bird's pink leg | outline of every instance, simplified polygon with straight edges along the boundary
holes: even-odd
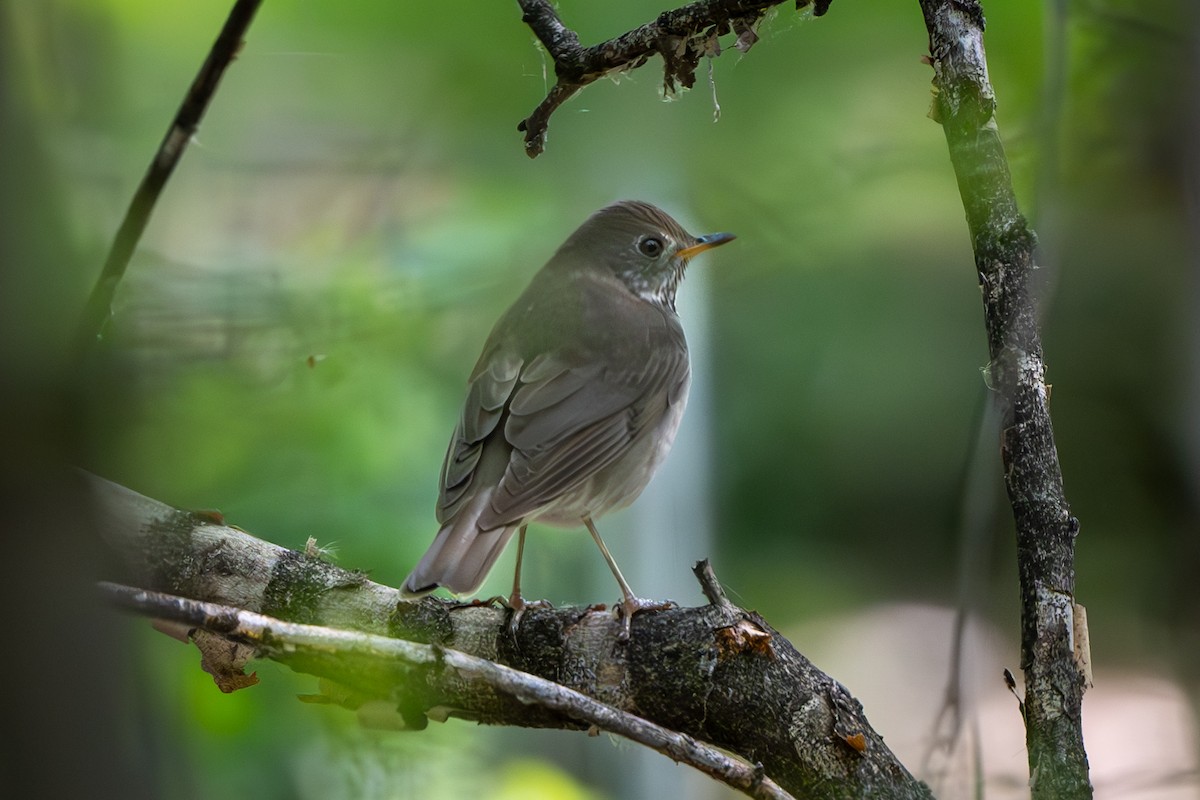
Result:
[[[628,640],[630,633],[630,625],[633,614],[645,610],[661,610],[674,607],[676,604],[670,601],[663,602],[641,599],[636,596],[623,576],[599,534],[590,516],[584,516],[582,520],[599,548],[623,593],[623,599],[617,606],[619,616],[622,620],[622,628],[619,638],[623,640]]]

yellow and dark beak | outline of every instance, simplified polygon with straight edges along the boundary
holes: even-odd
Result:
[[[710,234],[698,237],[693,245],[681,249],[676,252],[676,257],[688,260],[698,254],[712,248],[726,243],[736,238],[734,234],[725,232],[721,233]]]

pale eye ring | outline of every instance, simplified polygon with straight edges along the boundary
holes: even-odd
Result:
[[[640,253],[649,258],[657,258],[664,251],[664,244],[661,239],[653,236],[646,236],[639,241],[637,246]]]

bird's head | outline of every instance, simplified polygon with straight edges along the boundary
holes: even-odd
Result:
[[[572,264],[584,264],[586,269],[609,270],[635,295],[648,302],[674,310],[676,292],[689,260],[701,252],[735,239],[732,233],[719,233],[696,237],[688,233],[669,215],[653,205],[639,201],[620,201],[598,211],[582,224],[563,245],[559,255],[570,255]]]

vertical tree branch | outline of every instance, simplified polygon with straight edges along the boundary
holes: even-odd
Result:
[[[994,117],[995,97],[988,78],[983,40],[984,16],[978,0],[919,0],[929,34],[935,86],[933,117],[942,124],[965,210],[983,297],[990,358],[990,382],[1001,410],[1001,453],[1016,529],[1022,612],[1022,667],[1025,673],[1025,723],[1033,798],[1091,798],[1091,790],[1081,728],[1081,706],[1084,683],[1074,659],[1074,543],[1079,527],[1066,502],[1048,407],[1049,394],[1031,284],[1035,238],[1018,208],[1004,151]]]
[[[164,186],[196,131],[226,69],[240,49],[245,34],[262,0],[237,0],[158,148],[128,208],[112,244],[104,265],[85,307],[79,330],[79,343],[82,351],[101,336],[111,313],[112,299]]]

